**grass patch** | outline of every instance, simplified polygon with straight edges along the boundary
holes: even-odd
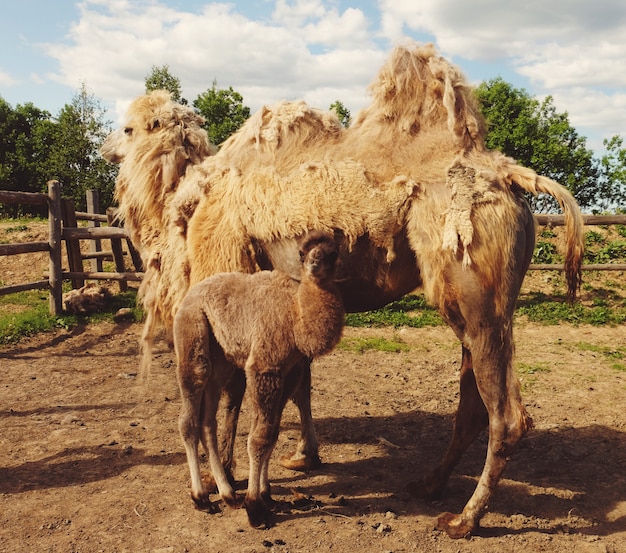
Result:
[[[551,370],[550,366],[545,362],[539,362],[534,364],[520,363],[517,364],[517,369],[520,374],[529,375],[535,374],[543,372],[550,372]]]
[[[118,294],[113,297],[106,310],[87,316],[80,316],[65,314],[55,316],[49,315],[49,296],[47,292],[35,290],[0,296],[0,307],[4,305],[5,309],[0,310],[0,344],[18,343],[22,338],[36,334],[61,328],[70,329],[81,323],[113,321],[113,316],[120,308],[125,307],[132,309],[135,320],[141,320],[143,313],[136,305],[136,291],[130,291]]]
[[[410,350],[410,346],[398,340],[389,340],[383,337],[373,337],[371,338],[342,338],[337,347],[344,351],[363,353],[369,350],[396,353],[406,352]]]
[[[426,301],[423,295],[416,295],[410,294],[397,301],[391,303],[381,309],[359,313],[351,313],[346,315],[346,325],[353,327],[376,327],[391,326],[398,328],[403,326],[417,328],[432,326],[439,326],[445,324],[437,310],[427,305]]]
[[[606,346],[601,346],[584,342],[578,342],[576,345],[577,348],[585,351],[589,351],[603,355],[609,359],[618,360],[626,359],[626,346],[619,347],[613,348]]]
[[[606,300],[598,299],[590,306],[577,303],[569,304],[564,297],[560,298],[550,297],[542,293],[531,293],[520,299],[516,314],[528,317],[528,321],[549,325],[554,325],[564,322],[572,324],[610,325],[623,324],[626,320],[626,306],[617,304],[611,305]]]

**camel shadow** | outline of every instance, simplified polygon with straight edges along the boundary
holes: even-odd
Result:
[[[626,433],[600,424],[581,428],[565,427],[547,430],[534,430],[523,440],[511,459],[490,506],[490,511],[509,517],[521,516],[534,521],[526,528],[512,530],[508,527],[490,527],[481,530],[483,536],[497,536],[514,533],[535,532],[554,533],[563,529],[560,521],[580,517],[586,521],[578,525],[576,532],[593,535],[606,535],[626,531],[626,518],[618,511],[626,496]],[[310,485],[299,476],[271,482],[285,487],[304,486],[303,492],[317,498],[343,498],[338,512],[360,513],[369,512],[384,513],[388,510],[410,514],[427,514],[435,516],[442,511],[460,512],[473,492],[485,462],[487,436],[484,432],[467,451],[452,476],[441,500],[430,503],[421,502],[412,498],[407,491],[407,483],[418,480],[435,466],[445,451],[451,432],[453,417],[418,411],[387,417],[323,418],[316,421],[320,444],[377,444],[382,454],[354,461],[338,462],[333,458],[331,446],[321,470],[335,477],[329,482]],[[296,516],[320,516],[313,511]],[[287,424],[284,429],[296,429],[297,425]]]
[[[7,468],[0,467],[0,494],[17,494],[38,490],[70,487],[110,479],[118,476],[132,467],[140,465],[169,466],[185,463],[184,453],[147,454],[142,448],[127,447],[123,448],[105,445],[93,446],[68,448],[43,458]]]
[[[4,349],[0,353],[0,359],[19,359],[40,358],[42,350],[55,347],[77,338],[86,338],[78,343],[70,346],[61,353],[57,353],[53,351],[47,351],[46,355],[50,357],[66,356],[79,357],[90,355],[89,350],[101,347],[102,343],[102,337],[94,336],[90,337],[89,330],[92,326],[85,322],[80,322],[69,331],[60,333],[39,333],[40,340],[32,346],[26,346],[22,343]],[[109,333],[109,339],[127,332],[134,324],[130,321],[117,323]],[[138,345],[136,341],[130,340],[125,351],[117,351],[116,354],[134,356],[138,354]]]

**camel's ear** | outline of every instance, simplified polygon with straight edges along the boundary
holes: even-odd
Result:
[[[159,119],[154,119],[151,123],[150,130],[152,131],[158,128],[160,128],[161,124]]]

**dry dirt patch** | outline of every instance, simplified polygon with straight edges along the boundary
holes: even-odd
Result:
[[[177,426],[179,404],[172,354],[162,345],[156,353],[151,380],[146,388],[137,383],[139,325],[102,324],[36,337],[0,351],[0,551],[133,551],[184,552],[432,551],[609,552],[626,550],[626,374],[612,367],[612,361],[603,351],[624,343],[624,328],[517,326],[517,352],[525,398],[536,425],[511,462],[478,536],[458,542],[434,530],[436,516],[443,510],[459,511],[469,496],[484,462],[485,436],[469,450],[457,470],[442,501],[429,505],[412,500],[405,491],[406,484],[431,468],[445,449],[458,396],[459,345],[448,328],[408,329],[345,329],[349,337],[371,335],[404,340],[411,349],[398,353],[336,351],[315,363],[313,371],[313,407],[325,466],[308,474],[293,473],[272,462],[273,496],[283,504],[275,527],[264,532],[248,528],[244,510],[225,509],[214,516],[195,510],[189,497],[188,473]],[[287,405],[275,458],[293,450],[298,435],[296,409]],[[244,449],[249,417],[245,405],[238,437],[236,478],[244,484],[248,463]],[[581,343],[599,346],[582,348]]]

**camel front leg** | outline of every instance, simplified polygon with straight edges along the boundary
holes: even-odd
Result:
[[[250,525],[255,528],[269,528],[272,524],[272,515],[266,502],[271,503],[270,490],[267,474],[269,459],[277,441],[283,404],[283,378],[279,370],[274,370],[259,372],[246,368],[246,374],[252,403],[253,419],[251,430],[248,438],[249,472],[248,487],[244,502]]]
[[[319,456],[319,446],[314,425],[311,408],[311,359],[304,359],[300,365],[300,380],[295,387],[292,399],[299,410],[301,435],[296,448],[296,452],[291,456],[285,456],[280,459],[280,464],[284,467],[292,470],[307,471],[317,468],[321,465],[321,460]]]
[[[415,497],[425,500],[432,500],[439,499],[442,495],[451,473],[465,451],[488,424],[488,415],[482,399],[479,394],[473,369],[471,352],[463,345],[462,352],[462,360],[460,372],[460,397],[454,425],[452,438],[445,454],[435,469],[421,481],[408,483],[408,491]]]

